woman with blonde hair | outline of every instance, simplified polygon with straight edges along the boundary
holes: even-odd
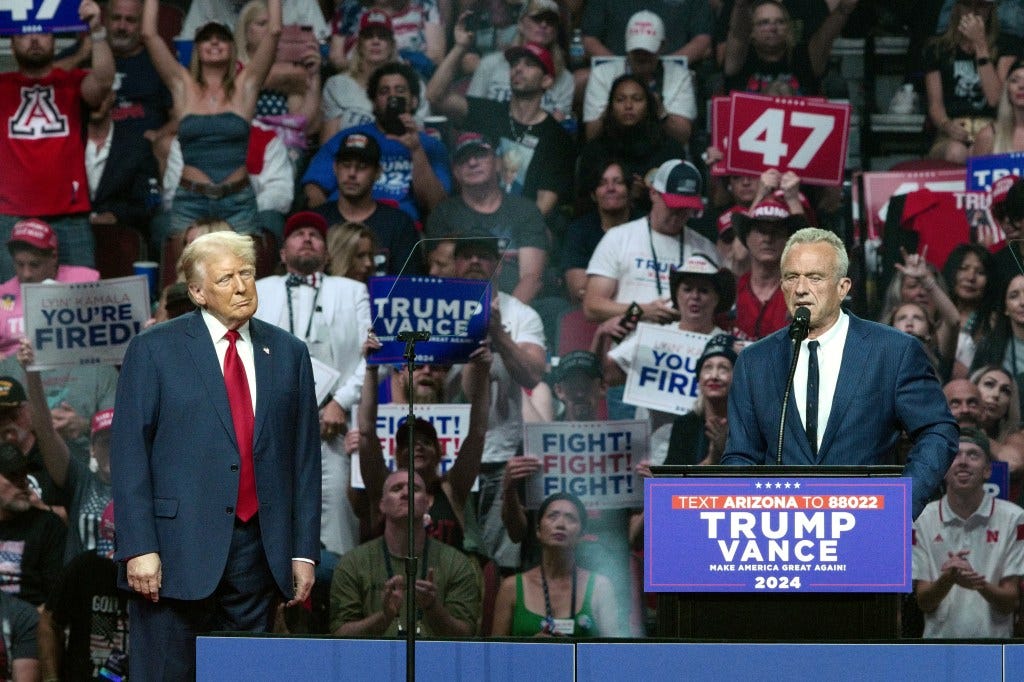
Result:
[[[1006,153],[1016,151],[1024,151],[1024,59],[1017,58],[1009,67],[996,112],[996,119],[992,124],[983,128],[978,134],[970,151],[970,156],[977,156]]]
[[[265,34],[253,51],[248,64],[239,68],[234,38],[227,26],[214,22],[207,23],[196,32],[190,68],[180,65],[157,31],[158,0],[144,0],[141,35],[154,66],[172,95],[174,114],[179,121],[178,134],[184,165],[170,214],[170,233],[182,233],[197,217],[216,216],[225,219],[240,233],[258,232],[256,199],[245,166],[251,125],[260,91],[273,63],[281,30],[281,0],[268,0],[268,22]]]
[[[316,135],[320,127],[320,78],[321,56],[315,36],[309,31],[309,38],[297,62],[288,63],[277,59],[272,66],[257,100],[256,109],[257,120],[273,128],[288,150],[290,158],[295,162],[307,148],[307,138]],[[269,12],[266,0],[250,0],[240,11],[235,34],[235,39],[239,60],[244,65],[249,63],[252,55],[266,34],[269,23]]]
[[[331,226],[327,237],[328,263],[327,270],[332,275],[345,277],[365,283],[375,274],[376,239],[374,233],[364,224],[353,222],[347,222],[342,224]]]

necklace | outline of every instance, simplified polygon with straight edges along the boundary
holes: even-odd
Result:
[[[555,617],[554,617],[550,599],[549,588],[543,563],[541,561],[540,568],[545,605],[545,617],[542,623],[542,631],[551,634],[555,633]],[[571,594],[570,611],[569,620],[575,620],[575,612],[577,588],[577,573],[575,563],[572,568]]]
[[[522,143],[522,140],[528,135],[532,135],[534,124],[522,124],[515,120],[510,113],[509,118],[509,126],[511,137],[518,143]]]

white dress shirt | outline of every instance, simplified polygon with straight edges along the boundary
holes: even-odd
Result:
[[[819,451],[827,425],[837,385],[846,340],[849,328],[849,316],[841,311],[838,320],[831,328],[815,340],[820,344],[817,352],[819,372],[817,447]],[[809,354],[808,345],[809,339],[800,345],[798,361],[794,376],[793,390],[802,424],[806,427],[806,400]]]
[[[254,414],[255,414],[256,393],[255,370],[252,345],[248,321],[238,329],[240,337],[236,342],[236,350],[245,370]],[[229,329],[204,309],[201,315],[211,335],[218,358],[222,373],[224,372],[224,362],[229,343],[225,336]]]

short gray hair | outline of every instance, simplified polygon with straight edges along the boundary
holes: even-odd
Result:
[[[796,231],[787,242],[782,253],[781,262],[785,262],[787,255],[792,247],[797,244],[805,244],[824,243],[832,247],[836,255],[836,279],[846,277],[849,269],[849,257],[844,244],[837,234],[828,230],[814,227],[807,227]]]
[[[256,254],[254,242],[250,236],[241,234],[231,231],[217,231],[202,235],[189,244],[184,250],[179,261],[178,269],[188,284],[198,284],[205,274],[205,263],[216,255],[226,252],[230,252],[249,265],[255,268],[256,262]]]

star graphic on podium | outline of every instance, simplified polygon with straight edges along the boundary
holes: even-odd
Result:
[[[761,482],[756,482],[755,484],[755,488],[757,489],[761,489],[762,487],[762,486]]]
[[[793,484],[793,488],[795,489],[799,489],[800,487],[800,483],[798,482],[794,482]]]
[[[782,483],[780,482],[776,482],[775,484],[775,488],[777,489],[781,489],[782,485]]]

